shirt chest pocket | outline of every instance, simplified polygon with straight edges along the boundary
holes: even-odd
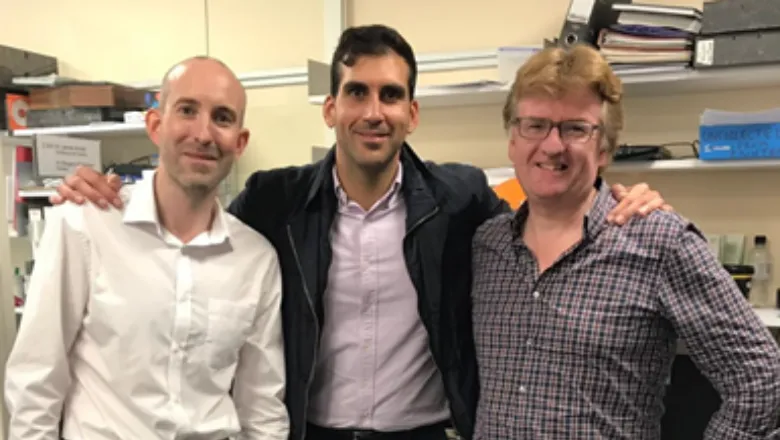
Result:
[[[251,331],[256,307],[250,304],[221,299],[209,299],[208,304],[206,342],[208,353],[208,359],[210,366],[216,370],[227,368],[234,364],[238,359],[239,352],[249,336]]]
[[[655,327],[654,312],[643,305],[626,301],[606,300],[597,304],[579,303],[575,302],[558,307],[556,325],[560,330],[561,340],[557,340],[553,347],[590,358],[610,358],[619,357],[637,350],[637,346]]]

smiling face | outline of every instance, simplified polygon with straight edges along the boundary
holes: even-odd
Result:
[[[541,94],[526,96],[518,101],[514,119],[511,124],[509,146],[509,156],[514,165],[516,175],[530,200],[548,201],[589,195],[600,169],[607,165],[609,156],[600,146],[600,131],[603,102],[596,94],[587,89],[578,89],[556,98]]]
[[[606,168],[618,146],[618,138],[623,126],[622,83],[599,51],[588,45],[576,45],[571,48],[548,47],[530,57],[518,70],[502,111],[503,122],[509,136],[509,157],[514,165],[516,176],[530,201],[537,200],[578,203],[580,197],[588,197],[599,174]]]
[[[416,128],[418,121],[418,104],[411,99],[408,84],[410,72],[409,67],[404,59],[396,53],[391,51],[383,55],[361,55],[352,66],[341,65],[341,80],[336,97],[330,96],[326,99],[323,111],[324,118],[328,126],[335,129],[337,147],[336,152],[336,160],[338,165],[359,169],[372,174],[380,173],[390,167],[397,159],[406,137]]]
[[[147,114],[147,132],[160,151],[160,171],[188,194],[211,195],[215,194],[220,183],[229,173],[234,162],[245,149],[249,134],[242,126],[246,103],[246,97],[242,86],[231,72],[217,61],[208,59],[194,59],[176,66],[167,77],[160,109],[151,109]]]

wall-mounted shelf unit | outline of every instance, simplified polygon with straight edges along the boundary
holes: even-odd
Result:
[[[23,129],[13,131],[9,136],[23,138],[38,135],[70,135],[88,138],[97,137],[130,136],[144,136],[146,133],[144,123],[100,123],[85,125],[36,128]]]
[[[51,196],[57,193],[55,188],[23,188],[18,191],[20,197],[24,199],[47,199]]]
[[[659,172],[688,171],[729,170],[752,170],[764,168],[780,168],[780,160],[776,159],[740,160],[728,160],[706,161],[695,158],[687,159],[676,159],[649,161],[623,162],[616,162],[609,165],[608,172],[618,172],[622,173],[635,172]]]
[[[478,84],[468,85],[452,84],[454,85],[434,86],[418,86],[415,97],[421,107],[445,107],[468,106],[499,104],[504,102],[510,86],[501,84],[489,85]],[[326,94],[309,96],[309,103],[317,105],[324,104]]]
[[[634,73],[620,74],[627,97],[677,95],[681,94],[780,86],[780,63],[770,65],[746,66],[696,70],[664,71],[649,73]],[[509,89],[508,84],[483,84],[476,82],[471,84],[462,84],[419,86],[416,91],[416,97],[421,107],[453,107],[503,104]],[[309,73],[309,104],[322,105],[329,90],[329,68],[327,64],[310,60],[308,65]]]
[[[757,160],[705,161],[693,158],[689,159],[677,159],[650,161],[623,162],[613,163],[607,168],[607,173],[631,173],[654,172],[671,172],[682,171],[686,172],[699,171],[729,170],[744,171],[762,169],[780,169],[780,160],[774,159]],[[489,184],[493,186],[510,179],[514,178],[514,171],[510,166],[485,169]]]
[[[33,128],[10,131],[0,131],[0,167],[4,172],[4,176],[0,181],[0,204],[3,208],[3,231],[0,235],[0,278],[3,283],[1,300],[6,301],[6,305],[13,301],[15,290],[9,282],[13,273],[13,265],[20,267],[20,261],[15,261],[11,251],[10,238],[18,237],[29,241],[32,251],[32,260],[35,256],[34,244],[30,233],[21,235],[12,227],[8,225],[8,209],[5,199],[12,195],[7,186],[8,180],[5,176],[10,175],[14,158],[13,148],[17,146],[33,146],[38,136],[48,135],[84,139],[97,140],[101,141],[101,149],[105,146],[115,143],[123,145],[123,149],[117,151],[118,158],[136,145],[142,146],[146,152],[149,142],[144,123],[101,122],[87,125]],[[46,179],[36,178],[38,186],[20,188],[18,194],[22,200],[20,204],[13,202],[13,209],[23,205],[27,209],[48,205],[49,197],[56,194],[56,188],[41,185]],[[17,320],[23,313],[23,307],[16,306],[11,313],[6,308],[0,307],[4,315],[0,321],[10,319],[11,314],[16,315]],[[36,185],[26,178],[22,185]]]

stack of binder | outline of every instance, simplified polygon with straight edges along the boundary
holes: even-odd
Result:
[[[616,71],[628,73],[635,71],[642,72],[668,70],[683,70],[691,67],[694,56],[695,39],[701,28],[702,14],[700,10],[690,7],[668,6],[648,4],[630,4],[614,3],[611,8],[618,14],[616,23],[600,30],[596,44],[600,51]]]
[[[694,67],[698,69],[731,67],[780,63],[780,10],[776,1],[758,0],[719,0],[721,1],[704,3],[703,12],[702,29],[697,37],[696,52]]]

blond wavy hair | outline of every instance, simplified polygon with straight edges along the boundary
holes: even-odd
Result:
[[[579,44],[570,48],[552,47],[545,48],[528,59],[518,71],[503,108],[503,118],[504,128],[508,130],[515,116],[515,111],[518,103],[524,96],[541,94],[556,99],[562,98],[566,93],[586,87],[594,92],[603,102],[601,120],[602,128],[599,133],[601,146],[610,159],[618,147],[618,138],[624,124],[622,101],[623,89],[621,81],[613,71],[608,63],[598,51],[590,46]]]

